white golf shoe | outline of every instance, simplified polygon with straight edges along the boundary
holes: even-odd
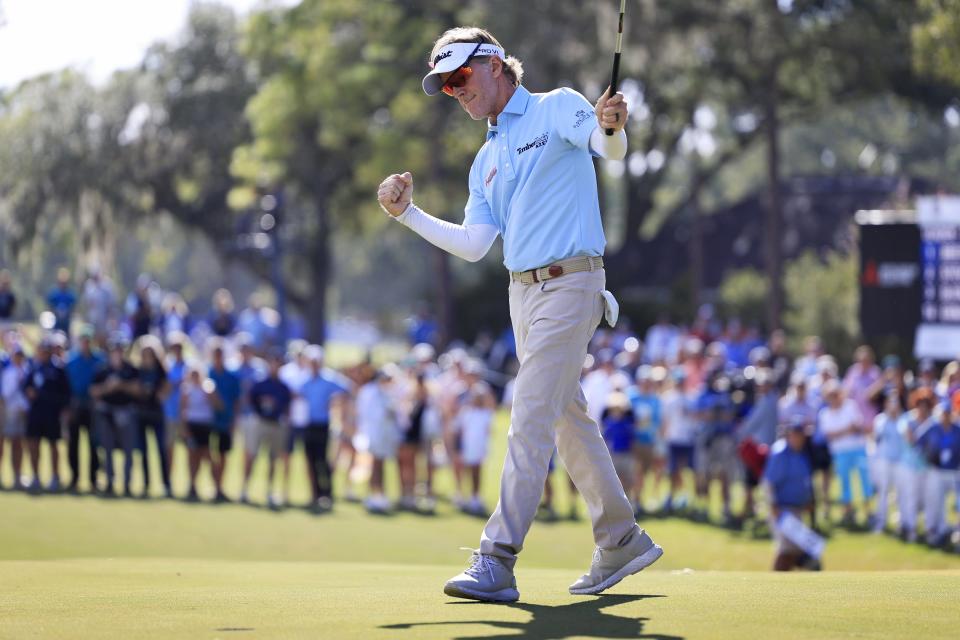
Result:
[[[446,582],[444,592],[447,596],[493,602],[513,602],[518,600],[519,596],[513,571],[505,565],[501,559],[495,556],[484,554],[471,550],[472,554],[469,567],[460,574]]]
[[[592,595],[600,593],[620,582],[623,578],[636,573],[651,565],[662,556],[663,551],[643,530],[637,529],[625,545],[616,549],[607,549],[596,548],[590,570],[569,587],[570,593],[576,595]]]

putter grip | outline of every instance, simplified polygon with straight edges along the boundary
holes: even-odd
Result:
[[[612,97],[617,91],[618,78],[620,62],[620,52],[615,53],[610,86],[610,93],[609,97]],[[605,130],[606,135],[611,136],[614,134],[614,130],[610,128]]]

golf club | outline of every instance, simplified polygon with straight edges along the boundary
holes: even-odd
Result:
[[[616,93],[617,89],[622,43],[622,36],[625,10],[626,0],[621,0],[618,27],[618,32],[611,79],[609,94],[611,98]],[[611,136],[614,134],[614,130],[609,128],[605,130],[606,135]]]

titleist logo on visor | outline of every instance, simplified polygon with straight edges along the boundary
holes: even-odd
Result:
[[[474,57],[498,56],[504,58],[504,51],[495,45],[489,44],[480,45],[473,54]],[[444,60],[453,56],[457,48],[464,46],[475,46],[475,43],[455,43],[451,47],[444,50],[435,56],[432,61],[431,66],[434,67]]]

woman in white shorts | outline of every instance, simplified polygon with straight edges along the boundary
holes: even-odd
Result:
[[[2,428],[0,432],[0,461],[2,461],[4,442],[9,439],[14,473],[14,488],[21,488],[21,476],[23,449],[23,439],[25,435],[27,401],[21,389],[24,378],[27,372],[27,365],[25,356],[19,347],[14,347],[10,363],[4,368],[0,377],[0,391],[3,403]]]
[[[490,435],[496,401],[488,385],[481,382],[473,385],[470,389],[464,405],[459,411],[456,422],[459,428],[459,447],[465,475],[469,477],[472,491],[471,498],[464,506],[464,511],[473,515],[487,516],[486,510],[480,497],[481,475],[482,466],[487,455]]]
[[[366,451],[373,457],[370,484],[370,493],[365,502],[366,509],[372,513],[384,513],[390,510],[391,504],[384,494],[384,461],[395,457],[400,443],[401,437],[396,411],[388,391],[394,376],[390,369],[385,368],[375,374],[374,378],[361,387],[357,394],[356,405],[357,433],[354,439],[354,446],[361,451]]]

